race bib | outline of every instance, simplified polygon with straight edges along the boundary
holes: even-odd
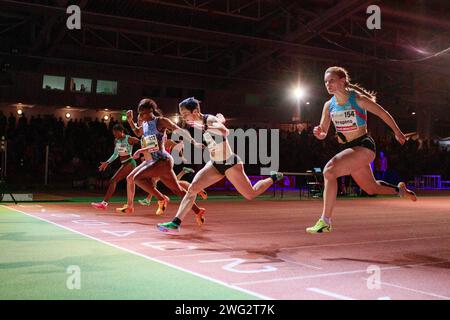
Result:
[[[213,138],[209,132],[205,132],[203,135],[205,141],[209,149],[211,149],[215,147],[217,145]]]
[[[127,156],[128,154],[128,150],[126,144],[118,144],[117,146],[117,150],[120,155],[126,154]]]
[[[143,138],[143,143],[142,143],[144,148],[149,148],[148,150],[150,153],[159,151],[159,144],[156,135],[151,135]]]
[[[342,111],[334,112],[330,115],[337,131],[341,132],[345,132],[354,131],[358,129],[357,121],[356,116],[356,112],[353,110],[349,110],[345,111]]]

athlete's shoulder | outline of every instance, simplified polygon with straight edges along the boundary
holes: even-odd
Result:
[[[365,95],[358,94],[355,98],[356,103],[360,106],[363,106],[369,103],[374,101]]]
[[[330,109],[330,107],[332,102],[332,98],[331,98],[325,102],[324,105],[323,110],[325,111],[329,111]]]
[[[352,90],[351,93],[352,93],[352,97],[357,103],[362,102],[373,102],[373,99],[367,95],[363,93],[358,92],[354,90]]]
[[[163,116],[159,116],[154,119],[156,119],[156,123],[158,124],[162,124],[164,125],[169,123],[172,121],[168,118]]]
[[[129,144],[133,144],[138,142],[139,140],[138,138],[128,135],[126,136],[126,140],[127,140]]]

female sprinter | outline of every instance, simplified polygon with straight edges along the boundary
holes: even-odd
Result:
[[[201,113],[200,108],[200,102],[196,99],[192,97],[184,100],[179,104],[180,113],[184,121],[189,125],[203,131],[203,135],[209,150],[211,159],[195,176],[186,194],[181,203],[175,218],[171,222],[161,223],[157,226],[159,230],[163,232],[174,233],[178,232],[183,219],[189,211],[195,199],[198,192],[217,182],[225,177],[233,184],[239,193],[249,200],[253,199],[264,192],[276,181],[282,179],[282,173],[272,172],[270,178],[258,181],[253,187],[244,171],[244,167],[242,161],[239,156],[233,153],[226,137],[229,132],[223,123],[223,116],[222,119],[215,116]]]
[[[166,151],[170,154],[172,154],[172,151],[177,152],[182,158],[183,148],[183,143],[181,142],[177,143],[170,139],[165,139],[164,144]],[[146,150],[145,145],[145,140],[142,135],[141,144],[143,148],[136,151],[133,157],[134,159],[138,159],[140,154],[143,154],[142,161],[148,161],[152,160],[151,154]],[[186,181],[181,180],[184,175],[190,173],[196,172],[190,168],[184,167],[176,176],[179,183],[181,187],[187,190],[190,184]],[[153,195],[150,192],[145,199],[137,201],[143,206],[150,206]],[[199,194],[203,200],[207,200],[207,195],[206,191],[202,190]],[[151,179],[151,183],[156,187],[157,183],[160,179],[156,177]],[[157,211],[157,215],[161,215],[167,206],[163,206]],[[138,115],[138,126],[142,126],[142,119],[140,115]],[[118,211],[123,211],[125,208],[118,208]],[[164,195],[162,196],[167,199],[165,200],[169,201],[169,198]]]
[[[190,185],[189,181],[181,180],[184,176],[185,175],[191,173],[195,173],[195,170],[191,168],[187,167],[183,167],[181,171],[178,173],[176,177],[181,187],[185,189],[187,191]],[[151,206],[152,194],[148,194],[148,195],[145,199],[139,200],[137,201],[143,206]],[[198,195],[204,200],[206,200],[208,196],[207,197],[207,193],[205,190],[201,190]],[[175,144],[176,149],[180,143],[181,144],[183,143],[182,142],[177,144],[172,140],[168,139],[166,143],[166,145],[171,143]],[[166,151],[170,154],[172,154],[172,148],[166,146]],[[159,183],[160,178],[152,178],[153,182],[156,185],[158,181]],[[182,148],[180,148],[180,153],[182,153]]]
[[[138,149],[132,157],[137,160],[142,153],[142,157],[140,157],[141,162],[140,167],[144,166],[144,162],[153,160],[150,152],[145,149],[146,145],[146,141],[144,136],[141,136],[141,145],[143,149]],[[161,193],[161,196],[165,198],[167,201],[158,206],[156,213],[158,215],[163,214],[166,208],[169,201],[169,197]],[[153,195],[152,193],[148,193],[147,197],[142,200],[138,200],[139,203],[144,206],[150,206]],[[159,192],[156,187],[159,180],[158,178],[150,178],[150,182],[154,187],[157,192]],[[137,119],[137,127],[141,127],[143,122],[142,118],[139,113]],[[127,206],[126,204],[124,207],[115,209],[118,211],[122,211],[126,210]],[[167,151],[167,142],[165,145]]]
[[[127,205],[120,210],[126,213],[130,213],[134,211],[133,202],[136,184],[148,193],[150,193],[158,199],[158,209],[157,214],[162,214],[167,206],[168,200],[155,187],[154,183],[149,178],[159,177],[162,182],[175,194],[183,198],[186,192],[179,184],[173,171],[174,162],[172,157],[165,149],[164,145],[167,129],[175,131],[196,146],[202,148],[202,144],[197,142],[190,136],[189,132],[180,128],[170,120],[164,117],[156,117],[154,113],[159,113],[156,103],[150,99],[142,99],[139,104],[138,109],[139,114],[143,122],[141,127],[137,127],[133,121],[133,115],[131,109],[127,113],[127,119],[136,135],[144,137],[144,147],[135,153],[137,157],[140,152],[146,151],[150,153],[151,159],[144,162],[133,170],[127,177]],[[187,210],[194,210],[197,222],[200,226],[203,222],[203,216],[206,210],[198,208],[196,204],[192,203],[191,207]]]
[[[113,161],[119,157],[122,165],[117,171],[111,179],[105,196],[102,202],[96,203],[91,203],[92,206],[97,209],[106,209],[111,196],[115,193],[117,183],[123,179],[136,167],[136,163],[132,156],[133,145],[139,142],[139,139],[125,134],[124,129],[121,124],[115,124],[113,127],[113,134],[115,138],[115,146],[113,155],[105,162],[100,162],[99,171],[104,171]]]
[[[397,140],[400,144],[404,144],[406,140],[405,136],[389,113],[375,102],[375,95],[357,85],[350,83],[350,79],[346,70],[340,67],[331,67],[326,70],[324,78],[326,88],[333,97],[325,103],[320,123],[313,131],[316,138],[322,140],[326,138],[331,120],[335,127],[338,138],[343,150],[332,158],[326,165],[323,173],[325,182],[324,195],[324,204],[322,216],[314,226],[306,229],[307,233],[314,233],[331,232],[331,219],[337,196],[337,178],[346,175],[351,175],[355,182],[369,195],[378,194],[385,194],[398,195],[416,201],[416,195],[412,191],[407,189],[404,182],[400,182],[397,186],[381,181],[375,181],[370,164],[376,157],[376,148],[374,140],[368,135],[367,126],[367,111],[373,113],[386,123],[394,133]]]

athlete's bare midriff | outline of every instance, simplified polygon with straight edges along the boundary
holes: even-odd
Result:
[[[131,158],[131,155],[126,155],[128,156],[119,156],[120,163],[121,162],[122,162]]]
[[[357,129],[357,130],[350,132],[342,133],[346,138],[347,139],[347,143],[357,139],[367,134],[368,133],[367,128],[367,126],[362,126]],[[338,135],[338,142],[342,144],[344,143]]]

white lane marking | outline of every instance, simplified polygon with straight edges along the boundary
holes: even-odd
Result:
[[[110,224],[102,221],[96,220],[74,220],[70,222],[78,224],[85,226],[101,226],[108,225]]]
[[[382,281],[377,281],[375,282],[381,285],[388,286],[405,290],[413,292],[431,296],[433,297],[440,298],[448,300],[450,300],[450,297],[440,295],[433,293],[427,292],[422,290],[418,290],[410,288],[403,286],[397,285],[390,283]],[[367,281],[367,278],[361,278],[366,281]]]
[[[140,244],[144,246],[161,251],[172,251],[170,252],[179,251],[193,250],[197,249],[197,246],[189,245],[190,246],[179,247],[184,245],[177,241],[166,240],[164,241],[156,241],[144,242]]]
[[[239,287],[235,285],[224,282],[201,274],[196,272],[192,271],[186,269],[164,261],[150,257],[135,251],[121,247],[105,241],[83,233],[65,226],[61,225],[49,220],[36,216],[27,213],[7,206],[1,205],[3,207],[23,214],[31,217],[54,225],[67,230],[97,241],[104,244],[127,252],[141,257],[148,260],[162,264],[180,271],[182,271],[206,280],[208,280],[226,287],[232,289],[266,300],[273,300],[273,298]]]
[[[49,214],[53,217],[64,218],[71,216],[70,217],[80,218],[81,216],[77,214],[68,214],[57,213],[53,214]]]
[[[100,230],[104,233],[110,234],[115,236],[118,237],[122,237],[120,238],[126,237],[130,235],[135,233],[137,231],[132,230],[118,231]]]
[[[317,293],[327,296],[335,298],[341,300],[356,300],[353,298],[349,297],[335,293],[321,289],[317,288],[307,288],[306,290]]]
[[[244,282],[234,283],[234,285],[249,285],[263,283],[267,283],[287,281],[298,280],[326,277],[362,273],[366,273],[368,269],[361,269],[359,270],[355,270],[340,272],[326,273],[318,274],[303,276],[299,276],[283,278],[277,278],[264,280],[250,281]],[[409,265],[396,266],[380,268],[380,270],[391,270],[403,268],[408,267],[422,266],[427,265],[432,265],[445,263],[449,263],[449,261],[443,261],[441,262],[432,262],[416,264],[407,264]]]
[[[228,258],[224,259],[204,260],[198,261],[201,263],[208,263],[223,262],[230,261],[229,263],[221,267],[225,270],[234,273],[242,273],[249,274],[267,272],[273,272],[278,270],[277,268],[269,265],[264,265],[261,269],[243,270],[235,269],[236,266],[246,263],[249,260],[238,258]]]

